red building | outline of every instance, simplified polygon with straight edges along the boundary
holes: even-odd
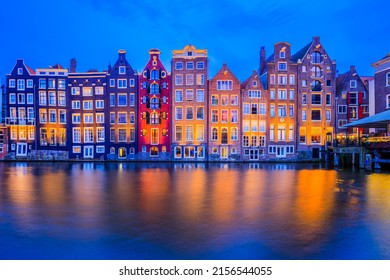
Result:
[[[138,159],[143,160],[170,160],[170,137],[171,133],[170,128],[170,87],[171,75],[168,73],[160,60],[160,55],[161,51],[157,49],[151,49],[149,52],[149,60],[143,70],[139,75],[139,99],[138,106],[139,110],[138,123],[138,148],[139,154]]]

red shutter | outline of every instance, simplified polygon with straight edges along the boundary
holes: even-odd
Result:
[[[363,118],[363,107],[360,105],[359,104],[358,111],[358,119]]]
[[[363,107],[361,106],[363,102],[363,92],[359,92],[358,95],[358,119],[362,118],[363,116]]]

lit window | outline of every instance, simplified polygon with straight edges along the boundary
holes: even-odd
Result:
[[[218,80],[217,83],[217,90],[232,90],[233,88],[233,82],[230,80]]]

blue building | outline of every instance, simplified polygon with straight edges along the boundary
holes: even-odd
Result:
[[[113,66],[109,66],[108,75],[107,95],[109,96],[109,104],[106,105],[108,113],[106,123],[106,127],[109,132],[109,139],[106,140],[107,146],[107,159],[116,160],[136,159],[138,144],[136,130],[137,132],[137,111],[138,101],[137,103],[138,76],[127,60],[125,50],[118,50],[119,57]]]
[[[26,65],[22,59],[18,59],[10,74],[6,75],[6,98],[5,102],[7,107],[5,121],[6,126],[9,128],[9,133],[8,150],[10,158],[23,159],[32,157],[37,146],[36,143],[36,133],[35,102],[36,88],[34,85],[34,81],[35,71]]]
[[[36,92],[35,101],[36,115],[38,116],[36,124],[36,130],[37,148],[36,155],[38,159],[68,159],[68,147],[67,126],[69,122],[69,104],[66,92],[68,71],[58,64],[49,68],[37,68],[34,81],[34,88]]]

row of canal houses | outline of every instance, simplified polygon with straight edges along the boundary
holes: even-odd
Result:
[[[289,43],[276,43],[272,54],[266,58],[266,50],[261,47],[259,69],[252,72],[248,79],[241,83],[225,63],[212,79],[208,79],[208,51],[190,45],[172,52],[171,72],[167,71],[160,59],[160,50],[154,49],[149,50],[149,59],[142,71],[137,74],[126,58],[126,51],[119,49],[117,61],[104,72],[94,71],[76,72],[76,59],[71,60],[69,70],[58,64],[48,68],[31,69],[23,60],[18,60],[11,73],[7,75],[5,99],[8,146],[5,158],[58,159],[146,160],[176,160],[213,161],[266,160],[283,159],[292,160],[319,159],[326,148],[332,144],[337,135],[346,135],[348,131],[340,127],[346,123],[368,115],[368,92],[366,86],[353,67],[346,73],[336,79],[336,64],[329,56],[320,41],[320,37],[314,37],[312,41],[296,53],[292,55]]]

